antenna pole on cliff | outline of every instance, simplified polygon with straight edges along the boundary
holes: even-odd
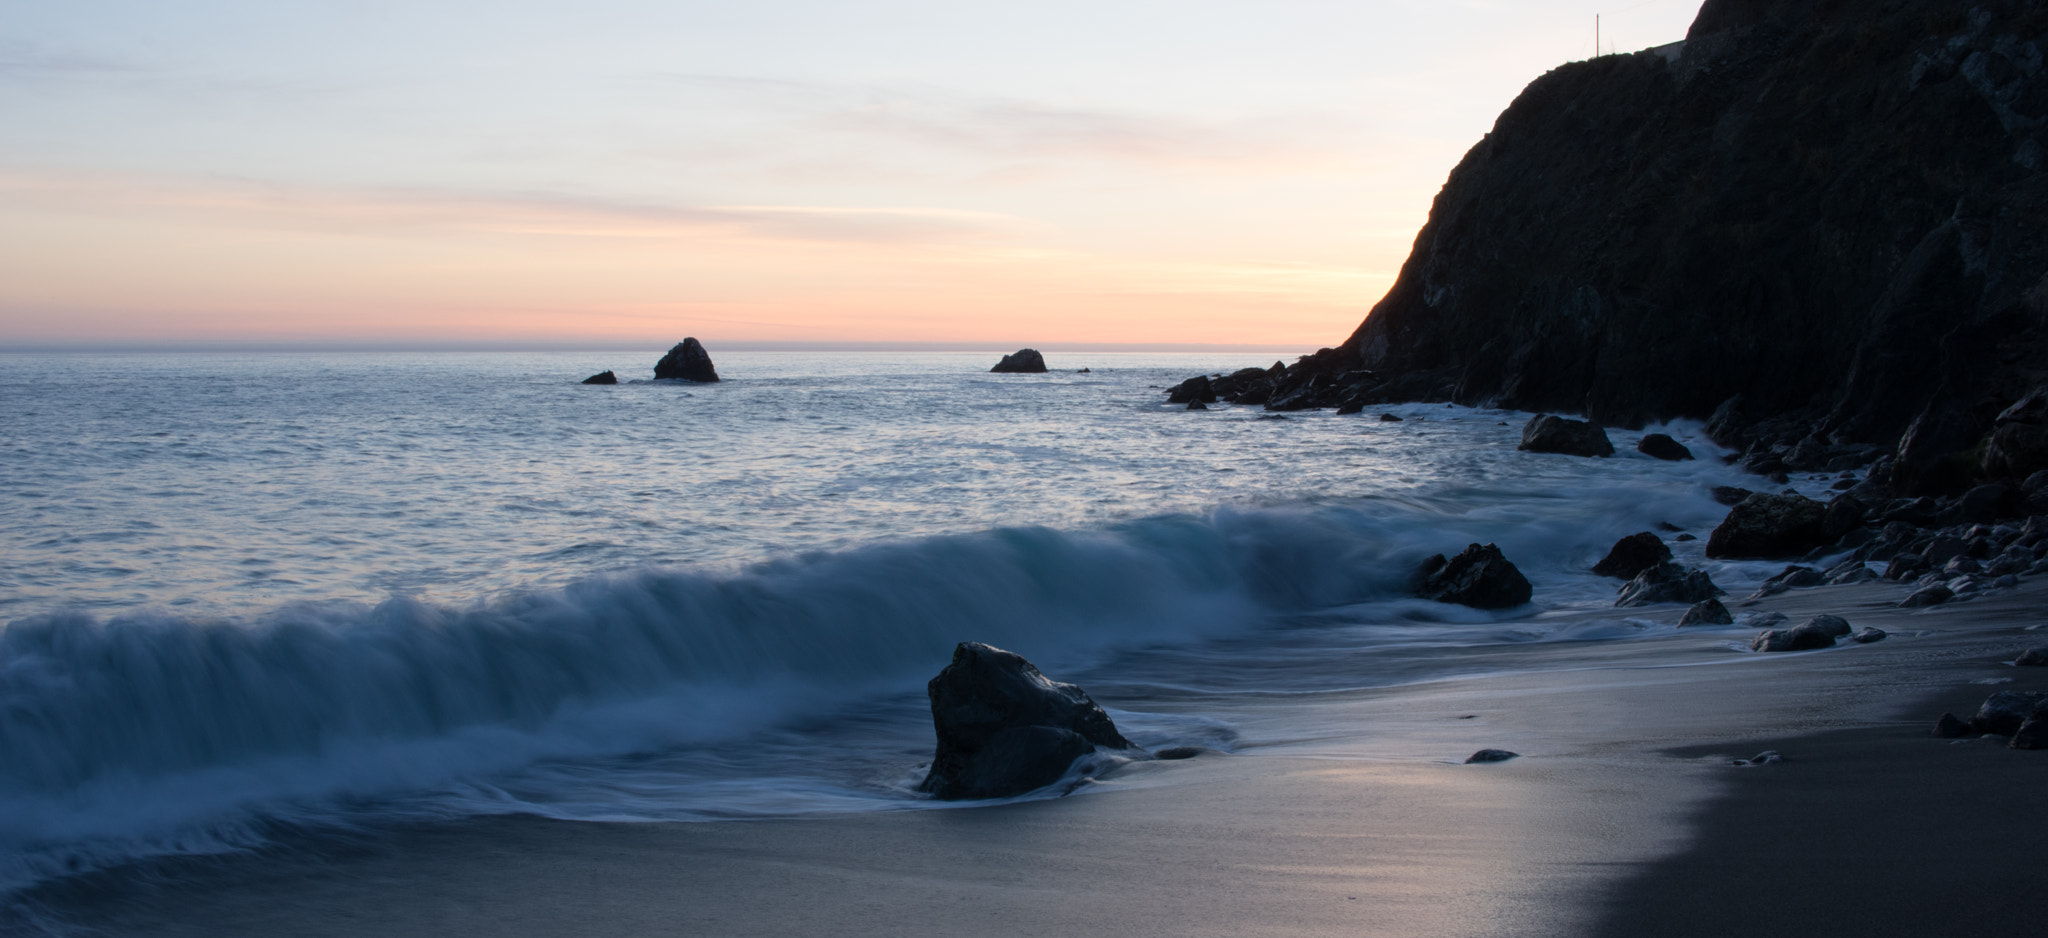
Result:
[[[1600,42],[1600,15],[1596,13],[1596,40],[1594,58],[1599,57],[1601,53]]]

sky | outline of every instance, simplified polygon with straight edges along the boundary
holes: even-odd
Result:
[[[576,0],[178,0],[0,0],[0,349],[103,344],[665,345],[692,334],[711,344],[1220,345],[1311,348],[1341,341],[1389,287],[1447,173],[1523,86],[1548,69],[1592,55],[1598,13],[1602,51],[1628,52],[1682,39],[1699,1],[1513,2],[1038,0],[1032,4],[921,0]]]

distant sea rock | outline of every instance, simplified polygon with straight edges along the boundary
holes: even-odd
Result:
[[[1133,748],[1104,711],[1079,687],[1050,680],[1020,655],[977,642],[957,644],[951,662],[927,684],[937,741],[934,759],[920,789],[944,801],[1009,797],[1042,788],[1061,779],[1078,759],[1100,749],[1127,750]]]
[[[992,373],[1043,373],[1048,371],[1042,354],[1035,349],[1025,348],[1005,356],[989,371]]]
[[[709,354],[696,338],[688,337],[674,347],[656,363],[654,377],[658,380],[683,380],[704,383],[719,382],[719,378]]]
[[[615,373],[609,369],[584,379],[580,383],[586,385],[614,385],[619,383]]]

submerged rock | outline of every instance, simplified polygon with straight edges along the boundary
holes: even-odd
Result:
[[[1657,433],[1647,435],[1638,442],[1637,451],[1661,460],[1670,461],[1680,461],[1693,460],[1695,457],[1689,449],[1666,434]]]
[[[1883,640],[1888,637],[1888,633],[1880,628],[1866,626],[1855,631],[1851,638],[1853,642],[1860,644],[1868,644]]]
[[[2013,663],[2018,666],[2048,666],[2048,646],[2041,646],[2026,650],[2019,655]]]
[[[1604,429],[1594,424],[1545,414],[1531,419],[1525,426],[1518,450],[1592,457],[1610,457],[1615,450]]]
[[[1653,532],[1641,532],[1619,539],[1605,557],[1591,569],[1598,575],[1630,580],[1642,572],[1672,558],[1671,550]]]
[[[1425,562],[1418,574],[1417,594],[1427,599],[1485,609],[1511,608],[1529,602],[1532,596],[1531,585],[1515,566],[1504,557],[1496,545],[1473,543],[1455,557],[1447,560],[1440,554]]]
[[[1733,507],[1726,518],[1710,535],[1706,551],[1708,557],[1719,559],[1765,559],[1803,554],[1825,542],[1824,528],[1825,506],[1821,503],[1797,494],[1753,494]]]
[[[1022,656],[981,643],[958,644],[950,664],[929,682],[928,690],[938,745],[929,773],[919,788],[942,800],[998,798],[1020,794],[1050,785],[1065,775],[1076,760],[1101,748],[1120,750],[1132,748],[1100,706],[1077,686],[1051,681]]]
[[[1728,609],[1717,599],[1710,598],[1696,603],[1688,609],[1678,622],[1678,628],[1714,625],[1731,625],[1734,620]]]
[[[1035,349],[1025,348],[1003,357],[995,366],[990,369],[990,373],[1043,373],[1048,370],[1041,353]]]
[[[1479,764],[1501,762],[1519,757],[1519,753],[1501,749],[1483,749],[1474,753],[1465,760],[1463,764]]]
[[[1715,598],[1723,592],[1712,581],[1704,570],[1688,569],[1674,562],[1663,562],[1643,571],[1621,588],[1616,603],[1617,608],[1676,602],[1692,604]]]
[[[580,383],[586,385],[617,385],[618,381],[614,371],[607,370],[583,379]]]
[[[682,380],[703,383],[712,383],[720,381],[711,359],[703,345],[695,337],[687,337],[673,348],[655,365],[654,376],[656,380]]]

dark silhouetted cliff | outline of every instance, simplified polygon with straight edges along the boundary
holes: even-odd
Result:
[[[2043,327],[2048,309],[2048,3],[1933,0],[1708,0],[1683,44],[1567,65],[1534,80],[1449,176],[1394,286],[1344,345],[1307,358],[1264,393],[1284,406],[1351,406],[1393,400],[1442,400],[1584,414],[1617,425],[1724,412],[1712,429],[1725,443],[1788,447],[1810,432],[1817,444],[1907,445],[1922,462],[1976,445],[1998,414],[2044,378]]]

